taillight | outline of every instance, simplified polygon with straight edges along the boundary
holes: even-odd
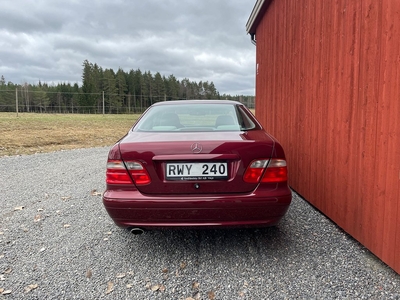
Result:
[[[244,181],[250,183],[258,183],[267,165],[269,160],[256,160],[251,162],[244,175]]]
[[[132,184],[132,178],[136,185],[142,185],[149,184],[151,181],[149,175],[140,162],[133,161],[129,161],[124,164],[124,162],[120,160],[110,160],[107,162],[106,181],[107,184]]]
[[[106,179],[106,183],[109,184],[132,184],[132,181],[127,171],[123,162],[119,160],[109,160],[107,163]]]
[[[284,182],[288,180],[287,167],[286,160],[280,159],[271,159],[265,172],[261,180],[261,182]]]
[[[252,183],[267,182],[265,183],[276,182],[284,182],[288,180],[287,171],[287,167],[285,159],[275,159],[267,160],[269,159],[262,160],[255,160],[251,162],[245,173],[243,178],[245,182]]]
[[[146,170],[140,162],[132,161],[127,161],[129,162],[126,162],[127,169],[128,169],[130,174],[136,185],[145,185],[150,183],[151,182],[150,177],[147,172]]]

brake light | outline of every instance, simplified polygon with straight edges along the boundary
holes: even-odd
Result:
[[[284,182],[288,180],[287,171],[287,167],[285,159],[273,159],[269,160],[267,159],[265,160],[255,160],[251,162],[245,173],[243,178],[245,182],[252,183],[256,183],[263,182],[267,183],[276,182]]]
[[[132,161],[126,162],[126,164],[120,160],[110,160],[107,162],[106,181],[107,184],[132,184],[133,182],[137,185],[142,185],[149,184],[151,181],[149,175],[140,162]]]

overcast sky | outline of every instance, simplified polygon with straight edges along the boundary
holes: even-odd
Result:
[[[6,82],[36,84],[40,81],[50,84],[60,82],[81,83],[82,65],[84,59],[105,69],[110,67],[116,71],[120,68],[127,72],[138,69],[167,76],[172,74],[179,79],[187,78],[193,81],[213,81],[219,92],[234,95],[255,95],[255,48],[246,32],[245,26],[256,0],[89,0],[54,1],[50,0],[0,0],[0,75],[5,77]]]

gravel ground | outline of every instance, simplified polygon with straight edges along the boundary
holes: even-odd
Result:
[[[134,236],[115,226],[103,208],[99,193],[104,190],[105,166],[108,148],[94,148],[24,156],[0,157],[1,220],[0,220],[0,299],[400,299],[400,277],[367,250],[295,194],[289,211],[278,227],[265,229],[215,230],[194,230],[152,231],[139,236]]]

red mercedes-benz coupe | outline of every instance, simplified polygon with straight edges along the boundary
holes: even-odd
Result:
[[[287,166],[283,149],[276,139],[266,132],[250,111],[239,102],[224,100],[183,100],[177,101],[158,102],[146,110],[125,137],[115,144],[109,152],[106,173],[106,190],[103,195],[103,202],[108,213],[117,225],[129,229],[133,233],[142,233],[144,229],[182,227],[240,227],[269,226],[277,224],[287,211],[292,199],[291,192],[288,186]]]

